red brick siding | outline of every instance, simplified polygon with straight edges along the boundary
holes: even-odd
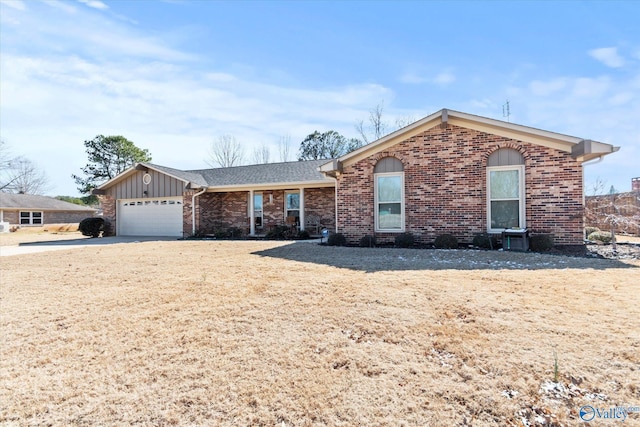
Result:
[[[321,225],[333,231],[335,227],[335,190],[332,186],[331,188],[317,188],[305,189],[304,193],[305,215],[319,215],[321,218]]]
[[[220,230],[225,230],[231,227],[248,228],[248,192],[229,192],[227,193],[205,193],[197,198],[197,230],[203,233],[210,234]]]
[[[248,212],[248,201],[249,193],[245,191],[239,192],[215,193],[205,193],[197,198],[198,231],[209,234],[219,230],[224,230],[231,227],[238,227],[248,232],[250,226]],[[335,193],[333,188],[312,188],[304,190],[305,212],[320,215],[328,225],[334,224],[335,208]],[[262,191],[263,199],[263,222],[266,228],[284,224],[284,190],[268,190]]]
[[[486,231],[487,216],[486,199],[486,162],[489,155],[496,149],[510,147],[522,152],[525,161],[526,217],[527,227],[534,232],[549,232],[555,234],[555,244],[582,244],[583,213],[582,198],[582,167],[568,153],[524,142],[450,125],[445,129],[435,128],[408,139],[383,152],[378,153],[345,168],[338,180],[338,231],[344,234],[350,243],[355,243],[365,234],[375,234],[380,242],[391,241],[396,233],[374,233],[374,211],[373,170],[377,160],[392,155],[403,161],[405,177],[405,231],[413,233],[420,242],[430,243],[439,233],[455,234],[463,242],[470,242],[474,234]]]
[[[116,205],[116,199],[109,195],[98,195],[99,202],[103,212],[103,217],[107,222],[108,226],[103,235],[115,235],[117,228]]]

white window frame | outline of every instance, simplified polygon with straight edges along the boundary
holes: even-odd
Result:
[[[19,221],[19,225],[43,225],[44,223],[44,216],[43,211],[20,211],[18,221]],[[29,218],[28,216],[29,222],[27,223],[22,223],[23,216],[21,215],[24,213],[29,213]],[[39,218],[37,218],[41,221],[38,223],[34,223],[34,213],[36,213],[40,214]]]
[[[517,199],[501,199],[491,200],[491,171],[506,171],[517,170],[519,179],[518,199],[519,203],[519,228],[526,228],[526,224],[525,175],[525,165],[509,165],[507,166],[495,166],[487,167],[486,172],[486,193],[487,231],[490,233],[502,233],[506,228],[492,228],[491,221],[491,201],[504,201],[515,200]]]
[[[301,195],[299,190],[294,190],[296,191],[285,191],[284,194],[284,216],[285,222],[288,215],[289,217],[288,212],[291,211],[298,211],[298,218],[302,217],[301,216]],[[288,209],[287,202],[288,204],[288,195],[290,194],[297,194],[298,196],[298,205],[299,205],[297,209]]]
[[[405,193],[404,172],[389,172],[385,173],[374,173],[374,204],[375,226],[375,231],[378,232],[401,233],[405,231]],[[379,202],[378,197],[378,177],[400,177],[401,195],[399,202],[388,202],[390,201]],[[379,226],[379,203],[400,203],[400,228],[384,229]]]
[[[254,198],[252,206],[253,206],[254,226],[261,229],[264,227],[264,197],[262,192],[254,192],[253,196]],[[255,201],[258,196],[262,199],[261,205],[261,209],[256,209]],[[258,216],[260,219],[260,225],[257,225],[257,220]],[[259,215],[256,214],[259,212]]]

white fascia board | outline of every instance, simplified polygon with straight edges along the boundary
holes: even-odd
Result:
[[[256,184],[238,185],[216,186],[212,186],[207,189],[207,192],[224,192],[245,191],[256,190],[254,191],[275,190],[283,190],[303,188],[330,188],[335,187],[335,180],[322,180],[320,181],[290,182],[286,183],[274,183]]]

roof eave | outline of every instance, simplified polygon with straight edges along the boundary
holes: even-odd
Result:
[[[386,149],[394,145],[439,125],[445,129],[448,125],[453,125],[493,134],[516,140],[545,146],[569,153],[574,152],[574,147],[584,139],[576,137],[511,123],[447,109],[443,109],[347,154],[337,159],[337,164],[328,163],[321,166],[321,171],[327,175],[334,174],[339,170],[335,167],[354,163],[372,154]],[[593,141],[605,155],[617,151],[617,147],[607,144]]]
[[[212,185],[207,188],[207,192],[220,192],[243,191],[248,191],[252,190],[256,191],[269,190],[277,190],[288,189],[307,188],[334,187],[335,183],[331,180],[325,180],[306,181],[284,182],[243,184],[237,185],[224,185],[218,186]]]
[[[585,162],[599,158],[600,158],[618,151],[621,148],[608,144],[591,140],[583,140],[572,147],[571,154],[573,158],[581,162]]]

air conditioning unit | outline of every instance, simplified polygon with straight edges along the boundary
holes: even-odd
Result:
[[[0,233],[8,233],[10,230],[10,224],[7,222],[0,222]]]

